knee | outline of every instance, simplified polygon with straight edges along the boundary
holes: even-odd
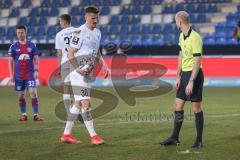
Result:
[[[18,100],[25,99],[25,97],[24,93],[20,93],[18,97],[20,99]]]
[[[192,103],[192,108],[194,113],[197,113],[202,111],[201,104],[199,103]]]
[[[81,107],[81,101],[75,101],[74,106],[78,108],[79,110]]]
[[[193,107],[193,112],[196,113],[201,112],[202,111],[201,107]]]
[[[29,93],[31,98],[37,98],[37,95],[35,91],[30,91]]]
[[[84,100],[83,99],[82,104],[81,114],[84,121],[91,121],[92,119],[92,117],[90,107],[90,100]]]
[[[37,94],[34,93],[30,95],[32,99],[33,98],[37,98]]]
[[[91,107],[90,100],[82,100],[81,103],[82,108],[90,108]]]
[[[183,110],[183,106],[181,105],[176,101],[174,103],[174,110],[177,111],[182,111]]]

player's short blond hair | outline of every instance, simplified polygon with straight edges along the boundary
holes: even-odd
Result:
[[[189,14],[185,11],[181,11],[177,12],[177,13],[175,17],[176,18],[178,18],[182,20],[184,22],[182,23],[189,24],[190,22]]]

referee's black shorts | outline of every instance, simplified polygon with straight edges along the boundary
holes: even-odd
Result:
[[[186,95],[185,91],[188,83],[191,76],[192,71],[182,72],[181,76],[180,85],[178,90],[176,94],[176,98],[182,99],[182,100],[186,101],[197,102],[201,102],[202,100],[202,93],[203,89],[204,77],[202,70],[203,69],[200,69],[196,78],[194,81],[194,84],[192,94],[189,96]]]

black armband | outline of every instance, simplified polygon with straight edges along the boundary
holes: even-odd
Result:
[[[194,57],[198,57],[202,56],[201,53],[194,53],[193,55]]]

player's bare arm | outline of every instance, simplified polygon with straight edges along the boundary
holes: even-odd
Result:
[[[175,85],[175,89],[178,90],[179,88],[181,76],[181,73],[182,69],[181,71],[182,65],[181,66],[182,60],[182,53],[180,50],[178,57],[178,65],[176,77]]]
[[[57,49],[57,54],[58,62],[58,66],[61,66],[62,52],[62,50],[61,49]],[[60,68],[59,68],[58,72],[58,76],[60,76],[61,75]]]
[[[101,55],[100,53],[99,55],[96,59],[96,61],[98,61],[101,65],[103,67],[104,73],[105,73],[104,78],[107,78],[109,74],[109,69],[102,56]]]
[[[79,65],[76,58],[74,57],[76,56],[74,56],[77,51],[77,49],[72,47],[69,47],[68,50],[68,57],[71,64],[72,66],[73,64],[73,66],[76,70],[79,66]]]
[[[191,76],[188,84],[186,88],[186,95],[191,95],[193,89],[193,85],[194,81],[196,78],[200,68],[202,58],[201,56],[197,56],[195,57],[194,58],[194,64]]]
[[[9,64],[8,62],[9,66],[9,72],[12,83],[14,80],[13,67],[13,57],[9,56],[8,60],[9,58]]]
[[[76,54],[77,50],[77,49],[73,47],[69,47],[68,52],[68,57],[71,64],[73,65],[74,69],[76,69],[77,72],[81,74],[85,75],[89,72],[88,71],[78,64],[77,58],[74,56]]]
[[[39,60],[39,56],[38,55],[34,55],[33,59],[34,69],[34,79],[37,79],[38,78],[38,74]]]

